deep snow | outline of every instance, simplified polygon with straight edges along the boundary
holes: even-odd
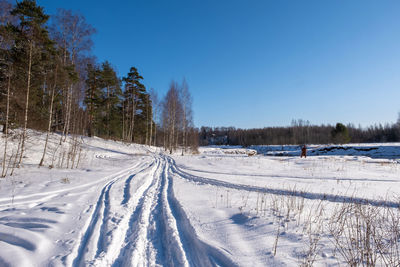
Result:
[[[365,207],[381,207],[398,212],[400,189],[399,144],[348,145],[349,150],[327,146],[311,147],[308,158],[299,159],[297,147],[253,147],[249,149],[210,147],[200,148],[200,154],[182,156],[165,154],[157,148],[92,138],[82,138],[82,161],[76,169],[47,168],[54,162],[58,162],[63,150],[68,152],[68,141],[58,148],[59,135],[52,135],[45,167],[38,168],[46,135],[30,130],[26,155],[22,165],[13,175],[0,180],[0,266],[9,266],[297,266],[309,259],[310,248],[316,243],[312,252],[315,266],[347,265],[344,256],[336,249],[330,228],[334,224],[332,218],[343,205],[356,202]]]

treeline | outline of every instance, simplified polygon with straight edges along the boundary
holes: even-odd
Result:
[[[208,127],[202,127],[200,130],[200,145],[239,145],[243,146],[258,145],[310,144],[323,144],[336,143],[341,144],[350,142],[355,143],[388,142],[400,142],[400,123],[396,123],[391,125],[377,125],[364,128],[355,126],[350,124],[346,126],[340,123],[334,126],[330,125],[311,125],[308,121],[300,120],[293,120],[291,126],[285,127],[270,127],[255,129],[239,129],[232,127],[218,127],[214,128]]]
[[[198,129],[194,127],[193,121],[192,100],[188,85],[185,80],[180,84],[172,81],[166,95],[160,104],[161,112],[159,135],[156,140],[159,144],[163,144],[164,149],[169,151],[171,153],[175,150],[181,147],[182,149],[182,156],[189,147],[191,151],[196,152],[199,144],[198,139]]]
[[[78,143],[76,136],[80,135],[95,136],[130,142],[168,147],[171,152],[179,146],[189,147],[193,145],[188,133],[196,133],[192,126],[190,96],[186,82],[181,85],[173,84],[177,91],[176,95],[172,97],[168,95],[159,102],[154,90],[147,91],[142,82],[143,78],[134,66],[124,78],[118,77],[115,69],[109,61],[99,63],[91,53],[93,43],[91,37],[97,31],[88,24],[83,16],[68,10],[60,9],[51,19],[34,0],[25,0],[12,4],[6,0],[0,0],[0,124],[6,141],[3,160],[3,171],[7,154],[7,139],[10,128],[22,128],[15,164],[20,164],[24,154],[28,128],[49,132],[57,132],[61,134],[60,143],[65,142],[69,134]],[[40,166],[44,162],[47,146],[47,138]],[[169,99],[175,99],[171,105]]]

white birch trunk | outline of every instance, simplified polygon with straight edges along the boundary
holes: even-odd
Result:
[[[21,152],[20,157],[18,163],[18,167],[21,163],[22,159],[25,148],[25,143],[27,128],[28,117],[29,101],[30,85],[31,81],[31,77],[32,57],[33,43],[32,41],[30,42],[29,51],[28,71],[28,73],[27,86],[25,111],[24,126],[22,138],[21,147]]]
[[[7,99],[6,110],[5,127],[5,139],[4,152],[2,166],[2,173],[1,177],[5,177],[7,173],[6,170],[6,158],[7,154],[8,136],[8,129],[9,111],[10,96],[11,78],[11,74],[10,72],[8,77],[7,92]]]
[[[52,89],[50,105],[49,110],[49,116],[48,127],[44,149],[43,153],[39,166],[43,166],[44,161],[47,148],[47,147],[49,136],[51,130],[53,111],[53,106],[55,90],[57,82],[57,71],[58,65],[56,65],[55,74],[55,78],[54,85]]]

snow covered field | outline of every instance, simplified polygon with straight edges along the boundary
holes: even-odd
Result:
[[[280,151],[293,151],[279,156],[266,156],[279,149],[255,147],[249,149],[208,147],[200,149],[200,153],[195,155],[169,155],[156,148],[97,139],[82,138],[82,158],[76,169],[60,169],[63,154],[68,150],[68,141],[59,147],[59,136],[52,135],[45,167],[38,168],[45,136],[32,130],[29,134],[26,157],[22,166],[11,176],[0,180],[0,266],[300,266],[343,266],[351,264],[374,263],[378,265],[398,266],[400,262],[400,183],[399,144],[351,145],[352,149],[328,148],[325,153],[299,159],[296,148],[280,147]],[[372,157],[365,152],[375,152]],[[327,147],[318,147],[322,151]]]

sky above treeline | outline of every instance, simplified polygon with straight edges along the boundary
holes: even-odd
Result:
[[[289,125],[293,119],[309,120],[313,124],[333,124],[339,122],[365,126],[381,123],[391,123],[396,122],[400,108],[400,0],[337,0],[333,1],[263,0],[256,1],[232,0],[168,0],[125,1],[85,0],[37,0],[49,15],[55,14],[58,8],[69,9],[82,14],[97,31],[93,38],[94,42],[93,53],[100,62],[107,60],[114,64],[120,77],[125,76],[131,66],[136,66],[144,78],[144,83],[148,89],[153,88],[163,97],[172,79],[181,82],[184,77],[189,85],[193,98],[194,121],[196,126],[232,126],[242,128],[254,128]]]

